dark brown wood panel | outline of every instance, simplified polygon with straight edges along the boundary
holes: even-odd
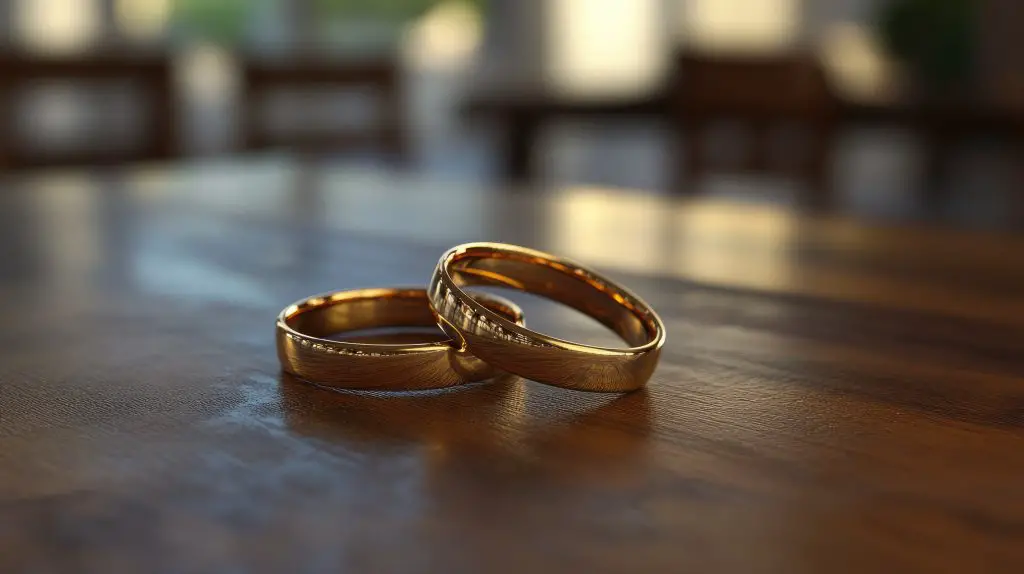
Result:
[[[0,169],[69,166],[123,165],[132,162],[166,160],[180,153],[172,60],[168,54],[140,54],[105,52],[68,56],[52,56],[13,52],[0,53],[0,126],[4,127],[0,139]],[[139,91],[145,100],[141,143],[125,151],[86,149],[56,152],[43,152],[22,149],[15,139],[14,116],[18,112],[15,95],[21,90],[41,81],[78,82],[126,82]]]
[[[243,148],[249,150],[265,149],[279,147],[316,153],[365,148],[375,148],[386,152],[397,160],[405,160],[408,154],[408,137],[404,112],[402,72],[397,58],[387,57],[362,60],[343,60],[318,58],[309,55],[290,58],[275,58],[245,57],[242,62],[242,92]],[[293,91],[306,92],[333,88],[358,89],[370,88],[372,99],[379,109],[379,120],[366,130],[336,129],[330,133],[278,134],[264,125],[265,115],[262,107],[267,96],[280,91]]]
[[[1024,288],[1020,236],[961,233],[938,229],[864,226],[848,221],[805,218],[762,207],[573,189],[526,195],[480,190],[478,196],[424,181],[382,179],[382,192],[367,174],[313,172],[287,165],[242,164],[115,177],[6,182],[0,212],[0,572],[280,571],[465,572],[1016,572],[1024,556]],[[512,378],[448,391],[394,396],[323,391],[280,374],[274,352],[272,320],[283,305],[314,292],[347,287],[423,283],[442,248],[484,234],[582,258],[631,286],[664,315],[669,335],[661,366],[645,391],[620,396],[570,392]],[[567,310],[523,299],[530,325],[559,336],[606,343],[611,335]],[[636,224],[656,212],[672,223],[665,229]],[[651,235],[646,251],[621,249]]]

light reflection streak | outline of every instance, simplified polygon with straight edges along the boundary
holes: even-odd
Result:
[[[37,180],[26,195],[32,200],[38,216],[38,232],[35,238],[46,259],[46,267],[58,278],[57,285],[72,285],[80,282],[101,263],[103,247],[96,180],[72,175],[54,175]]]
[[[628,194],[590,188],[571,188],[559,194],[552,202],[553,218],[547,235],[554,251],[599,266],[611,267],[633,272],[660,275],[673,275],[704,282],[734,284],[781,289],[793,281],[791,249],[797,232],[797,220],[787,213],[764,207],[722,202],[692,201],[683,200],[671,202],[651,194]]]

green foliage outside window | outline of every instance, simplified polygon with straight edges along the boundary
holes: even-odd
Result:
[[[275,1],[271,0],[173,0],[174,25],[180,33],[224,44],[236,44],[244,35],[246,27],[258,10]],[[446,2],[462,2],[482,11],[489,0],[304,0],[309,2],[317,18],[333,22],[354,21],[368,21],[402,23],[419,17],[436,5]],[[280,2],[291,2],[297,0],[276,0]]]
[[[312,0],[319,13],[323,14],[328,17],[374,19],[392,21],[406,21],[420,16],[436,5],[450,0]],[[482,10],[488,0],[453,0],[468,4]]]
[[[890,0],[882,7],[878,21],[880,37],[890,54],[911,66],[918,79],[930,88],[946,89],[955,87],[969,81],[974,71],[975,61],[977,18],[977,2],[973,0]]]
[[[228,44],[237,42],[242,36],[248,21],[259,4],[253,0],[174,0],[173,9],[173,23],[179,32],[200,37],[211,41]]]

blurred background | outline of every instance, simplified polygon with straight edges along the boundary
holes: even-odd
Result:
[[[282,154],[343,166],[352,165],[522,192],[572,184],[627,188],[639,194],[697,194],[840,212],[850,216],[1019,229],[1024,196],[1024,11],[1015,0],[0,0],[3,55],[0,59],[0,167],[7,177],[30,170],[189,162]]]

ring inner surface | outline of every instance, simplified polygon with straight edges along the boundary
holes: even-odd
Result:
[[[616,333],[631,346],[642,346],[658,337],[659,328],[654,315],[646,306],[628,294],[587,272],[558,262],[525,254],[471,248],[454,256],[448,268],[452,277],[459,285],[504,286],[543,296],[573,308],[595,319]]]
[[[389,327],[437,327],[437,322],[430,308],[425,290],[366,290],[362,291],[341,292],[308,299],[299,304],[286,315],[285,323],[297,332],[312,337],[323,338],[346,332]],[[522,323],[522,315],[520,310],[498,299],[479,294],[470,294],[474,299],[490,310],[515,323]]]
[[[344,332],[386,327],[437,327],[426,296],[423,291],[393,291],[368,294],[352,293],[340,293],[320,298],[313,298],[299,305],[285,320],[287,325],[302,334],[314,337],[325,337]]]

